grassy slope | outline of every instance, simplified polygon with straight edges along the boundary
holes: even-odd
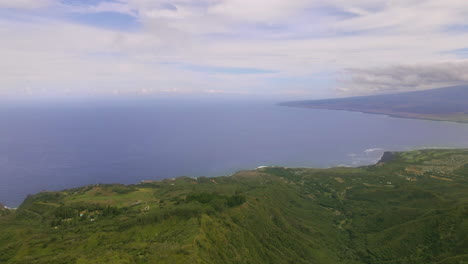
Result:
[[[357,168],[309,169],[266,168],[255,171],[242,172],[230,177],[167,180],[129,186],[119,185],[95,185],[58,192],[45,192],[29,197],[16,212],[3,212],[0,221],[0,263],[331,263],[468,263],[468,150],[429,150],[395,154],[393,160],[373,166]]]
[[[351,97],[347,98],[287,102],[280,105],[320,109],[344,110],[378,114],[383,114],[396,117],[434,120],[441,121],[451,121],[455,122],[468,123],[468,86],[459,86],[404,93],[391,94],[371,96]]]

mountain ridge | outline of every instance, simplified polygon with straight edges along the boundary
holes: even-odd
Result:
[[[377,95],[352,97],[332,99],[293,101],[280,103],[279,105],[293,107],[299,107],[315,109],[342,110],[353,111],[374,114],[382,114],[394,117],[435,120],[438,121],[448,121],[464,123],[468,123],[468,85],[455,86],[426,90],[400,93]]]

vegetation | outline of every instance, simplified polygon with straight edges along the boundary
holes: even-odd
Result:
[[[11,211],[7,209],[4,205],[0,203],[0,216],[5,215],[10,213]]]
[[[280,105],[318,109],[345,110],[387,115],[397,117],[459,122],[464,123],[468,123],[468,86],[459,86],[412,92],[371,96],[366,96],[345,98],[289,102],[283,103]]]
[[[356,168],[311,169],[271,167],[237,173],[229,177],[205,178],[182,178],[130,185],[93,185],[57,192],[44,192],[28,197],[16,211],[3,209],[0,215],[0,263],[239,263],[334,263],[365,264],[428,263],[451,264],[468,263],[468,150],[424,150],[410,152],[386,154],[384,160],[376,165]]]

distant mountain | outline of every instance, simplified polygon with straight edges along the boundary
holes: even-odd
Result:
[[[429,90],[401,93],[370,96],[364,96],[334,99],[316,100],[298,101],[281,103],[280,105],[296,107],[303,107],[315,109],[344,110],[378,114],[383,114],[396,117],[427,119],[468,123],[468,85],[463,85]]]

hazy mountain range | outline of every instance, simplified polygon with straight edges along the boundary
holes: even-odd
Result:
[[[313,100],[286,102],[280,104],[285,106],[302,107],[317,109],[344,110],[387,115],[397,117],[425,119],[448,121],[461,122],[465,123],[468,122],[468,85],[464,85],[420,91],[380,95],[318,100]]]

